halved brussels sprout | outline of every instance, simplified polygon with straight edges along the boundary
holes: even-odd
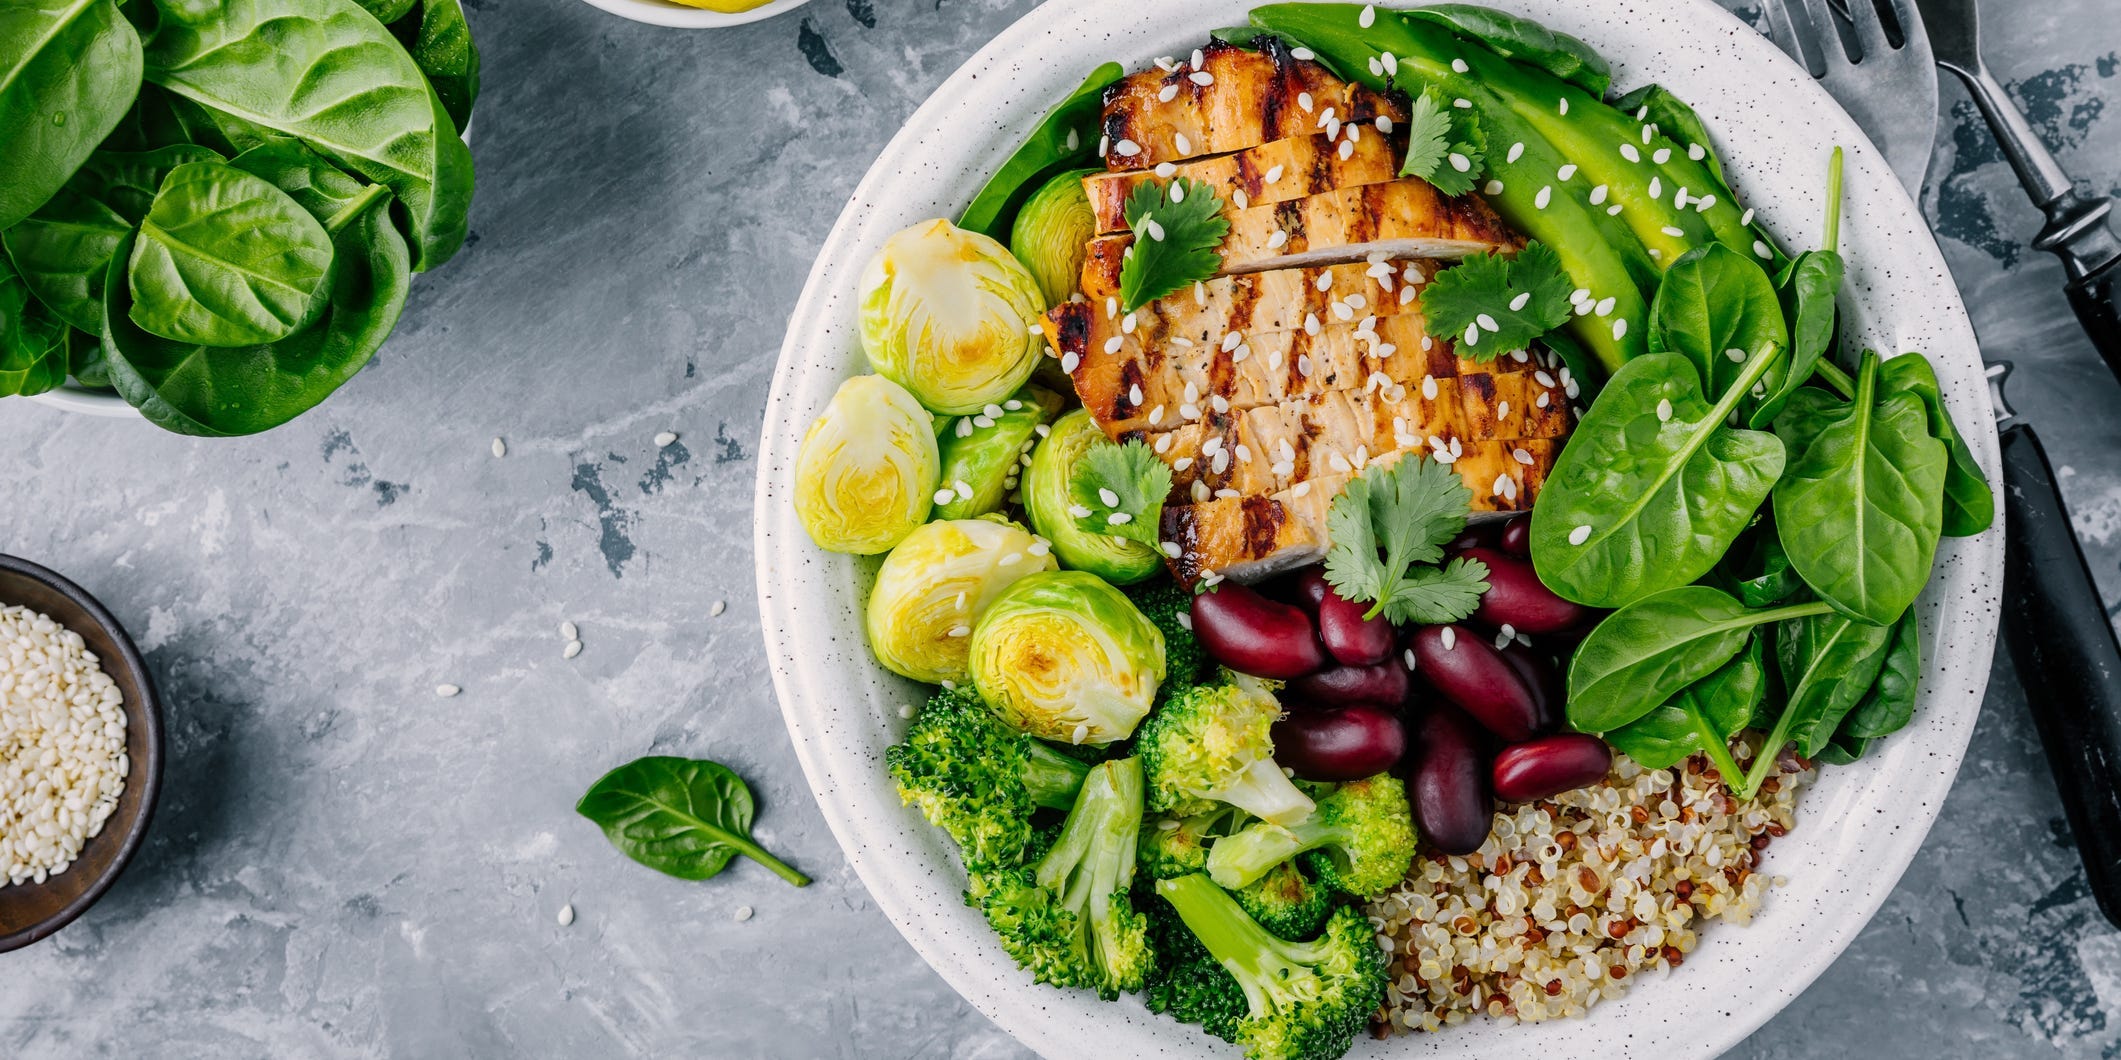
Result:
[[[807,430],[797,459],[794,503],[799,517],[815,543],[830,551],[867,555],[889,550],[927,519],[940,472],[934,418],[902,387],[882,376],[854,376],[841,385],[824,412]]]
[[[1087,200],[1081,178],[1098,170],[1073,170],[1056,175],[1027,200],[1016,217],[1010,235],[1010,250],[1037,280],[1048,308],[1067,300],[1078,288],[1088,242],[1097,235],[1095,216]]]
[[[1034,530],[1049,540],[1063,568],[1086,571],[1118,586],[1144,581],[1164,568],[1159,551],[1147,543],[1081,530],[1071,513],[1070,483],[1077,467],[1091,448],[1108,440],[1086,409],[1078,409],[1056,420],[1046,438],[1038,444],[1022,482],[1022,503]]]
[[[877,659],[894,672],[926,683],[967,680],[967,660],[973,625],[993,598],[1021,577],[1055,569],[1054,560],[1023,526],[995,517],[926,523],[911,532],[883,562],[867,604],[866,623],[870,645]]]
[[[1018,485],[1022,457],[1031,452],[1037,427],[1051,420],[1063,404],[1060,395],[1035,385],[1019,391],[1016,396],[973,415],[956,418],[940,437],[941,471],[932,520],[972,518],[1000,509],[1009,492]]]
[[[1160,632],[1121,592],[1095,576],[1081,571],[1057,571],[1021,578],[990,603],[971,632],[970,674],[982,698],[1003,718],[1030,736],[1078,744],[1107,744],[1127,738],[1150,709],[1165,672],[1164,641]]]
[[[1007,398],[1023,385],[1036,367],[1044,342],[1032,326],[1045,306],[1037,281],[1003,246],[986,236],[958,229],[942,219],[919,223],[891,236],[867,265],[860,280],[860,333],[866,351],[877,372],[902,384],[933,412],[968,415]]]

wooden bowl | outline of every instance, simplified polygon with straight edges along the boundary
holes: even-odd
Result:
[[[159,700],[149,671],[134,644],[115,618],[86,591],[44,567],[0,554],[0,606],[20,605],[45,614],[80,635],[122,692],[130,770],[117,805],[98,835],[88,840],[66,870],[41,884],[25,883],[10,886],[0,879],[0,954],[27,946],[55,933],[90,907],[112,886],[140,844],[149,826],[160,782],[163,744]]]

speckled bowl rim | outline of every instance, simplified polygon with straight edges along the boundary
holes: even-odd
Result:
[[[163,769],[164,745],[160,694],[145,660],[122,624],[91,594],[72,581],[42,565],[10,555],[0,554],[0,570],[18,574],[43,584],[70,600],[110,637],[118,658],[101,660],[104,666],[122,670],[140,694],[127,708],[128,725],[141,727],[146,754],[137,757],[125,782],[139,791],[139,804],[134,818],[122,822],[125,831],[116,835],[107,825],[99,839],[107,836],[122,844],[98,880],[54,914],[26,927],[0,935],[0,954],[30,946],[59,932],[100,900],[124,873],[153,826]]]
[[[876,561],[824,553],[807,542],[786,495],[801,434],[844,378],[865,371],[854,321],[857,271],[888,234],[923,217],[952,216],[1041,114],[1097,62],[1114,57],[1131,66],[1194,47],[1210,28],[1241,23],[1250,4],[1233,0],[1072,0],[1037,8],[969,59],[909,119],[860,184],[824,244],[791,320],[762,429],[754,518],[762,626],[782,713],[816,800],[856,873],[905,938],[961,995],[1022,1042],[1048,1056],[1236,1055],[1233,1049],[1128,1000],[1115,1004],[1030,983],[961,900],[963,875],[945,839],[896,798],[880,760],[920,689],[885,672],[865,653],[860,610]],[[1515,1028],[1479,1020],[1443,1034],[1357,1041],[1352,1056],[1429,1056],[1656,1057],[1716,1055],[1744,1038],[1806,988],[1855,938],[1914,858],[1952,783],[1978,715],[1997,629],[2002,541],[2001,521],[1983,536],[1944,542],[1936,575],[1920,603],[1927,669],[1916,720],[1857,766],[1826,770],[1800,803],[1797,829],[1774,844],[1765,870],[1786,877],[1750,926],[1714,925],[1681,971],[1636,983],[1623,1000],[1600,1004],[1587,1018]],[[1848,147],[1843,245],[1850,269],[1842,305],[1846,338],[1884,350],[1923,349],[1935,362],[1948,404],[1992,481],[2000,481],[1993,418],[1971,325],[1935,239],[1876,149],[1812,78],[1756,32],[1708,0],[1498,0],[1504,6],[1586,39],[1615,61],[1617,85],[1661,81],[1704,113],[1743,197],[1784,240],[1800,248],[1818,239],[1828,146]]]
[[[634,21],[669,28],[692,29],[730,28],[773,17],[806,4],[810,0],[776,0],[747,11],[728,13],[687,6],[665,0],[583,0],[588,4],[606,12]]]

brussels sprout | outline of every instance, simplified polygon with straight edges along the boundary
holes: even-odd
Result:
[[[918,223],[890,237],[865,268],[860,281],[859,327],[865,349],[876,371],[908,388],[928,409],[941,414],[968,415],[1007,398],[1025,383],[1037,365],[1044,339],[1031,327],[1045,306],[1036,280],[1003,246],[986,236],[958,229],[945,220]]]
[[[931,522],[914,529],[884,561],[868,601],[866,619],[869,642],[877,659],[895,673],[929,683],[966,680],[968,651],[973,624],[996,595],[1024,576],[1055,569],[1054,561],[1025,528],[996,516],[990,518]]]
[[[941,471],[932,520],[972,518],[998,510],[1019,479],[1022,458],[1031,451],[1037,427],[1051,420],[1063,404],[1059,394],[1033,385],[1018,392],[1015,397],[970,416],[956,418],[940,436]]]
[[[1022,578],[997,597],[980,616],[971,634],[970,669],[978,692],[999,715],[1029,736],[1078,744],[1107,744],[1127,738],[1150,709],[1165,670],[1163,635],[1121,592],[1093,575],[1077,571],[1056,571]]]
[[[871,555],[889,550],[929,517],[938,479],[940,462],[933,418],[902,386],[880,376],[857,376],[843,383],[821,416],[807,431],[797,458],[794,506],[814,542],[826,550]]]
[[[1038,444],[1022,482],[1022,501],[1033,528],[1050,541],[1062,567],[1089,572],[1118,586],[1144,581],[1164,568],[1157,549],[1147,543],[1081,530],[1071,514],[1070,482],[1080,461],[1092,447],[1107,440],[1086,409],[1078,409],[1056,420],[1046,438]]]
[[[1074,170],[1055,175],[1027,200],[1016,217],[1010,235],[1010,250],[1036,279],[1048,307],[1065,301],[1078,289],[1087,243],[1097,235],[1095,217],[1082,184],[1082,177],[1098,170]]]

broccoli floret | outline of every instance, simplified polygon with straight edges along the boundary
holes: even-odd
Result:
[[[1375,898],[1401,881],[1413,859],[1418,840],[1403,782],[1387,773],[1345,784],[1318,802],[1316,812],[1302,822],[1287,827],[1261,822],[1216,842],[1208,855],[1208,872],[1218,884],[1233,889],[1244,887],[1296,856],[1310,851],[1305,863],[1330,887],[1360,898]]]
[[[1217,804],[1204,813],[1188,817],[1160,817],[1146,821],[1139,845],[1139,864],[1142,872],[1155,879],[1171,878],[1205,870],[1209,846],[1214,839],[1232,833],[1248,818],[1232,806]]]
[[[1140,989],[1154,961],[1143,916],[1134,908],[1130,893],[1136,864],[1136,840],[1141,824],[1143,786],[1139,764],[1130,757],[1093,766],[1067,819],[1037,864],[976,872],[966,901],[982,911],[1000,936],[1005,949],[1040,982],[1093,989],[1108,1000],[1121,992]]]
[[[1159,689],[1159,700],[1200,683],[1209,669],[1208,658],[1191,630],[1190,615],[1192,592],[1171,579],[1160,577],[1122,590],[1135,605],[1164,636],[1166,667],[1165,679]]]
[[[1203,814],[1222,802],[1262,819],[1292,825],[1312,812],[1313,802],[1295,787],[1274,762],[1270,730],[1281,711],[1275,696],[1255,678],[1226,672],[1219,681],[1182,690],[1154,712],[1136,733],[1136,754],[1140,757],[1148,784],[1148,807],[1154,812],[1182,816]]]
[[[1166,1014],[1182,1022],[1196,1024],[1224,1040],[1235,1040],[1239,1021],[1249,1012],[1243,989],[1187,927],[1171,905],[1154,895],[1154,881],[1143,880],[1138,888],[1137,904],[1147,918],[1151,943],[1159,960],[1148,978],[1141,998],[1150,1011]]]
[[[1244,911],[1271,933],[1288,940],[1298,941],[1315,937],[1336,906],[1336,897],[1332,888],[1316,881],[1294,862],[1284,862],[1251,883],[1232,892],[1233,897]]]
[[[926,819],[953,837],[969,870],[1020,864],[1024,859],[1035,808],[1067,809],[1073,804],[1089,765],[1022,734],[999,719],[970,688],[938,691],[916,718],[903,742],[886,750],[886,761],[904,803],[919,806]]]
[[[1248,916],[1236,901],[1203,874],[1157,882],[1155,890],[1173,905],[1187,928],[1234,979],[1246,999],[1246,1013],[1236,1021],[1232,1040],[1244,1046],[1251,1060],[1328,1060],[1342,1056],[1384,998],[1386,960],[1364,915],[1352,906],[1335,911],[1316,940],[1302,943],[1277,938]]]

